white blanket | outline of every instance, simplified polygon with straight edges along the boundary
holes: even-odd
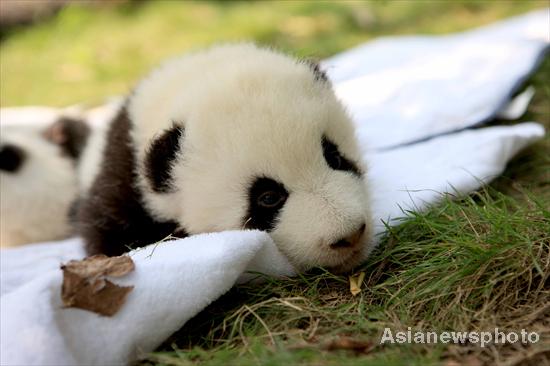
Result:
[[[520,150],[545,135],[542,126],[535,123],[524,123],[508,127],[493,127],[435,136],[478,124],[499,113],[509,104],[511,93],[536,65],[549,41],[548,12],[545,10],[470,32],[450,36],[385,38],[367,44],[326,61],[338,94],[349,107],[357,122],[358,135],[370,167],[371,192],[377,233],[383,233],[382,220],[389,222],[403,214],[403,209],[422,210],[439,199],[442,193],[469,193],[502,173],[507,162]],[[121,310],[111,318],[78,309],[63,309],[60,294],[62,276],[58,264],[84,255],[81,241],[77,238],[62,242],[41,244],[1,251],[1,338],[0,356],[2,365],[85,365],[125,364],[152,350],[193,316],[239,281],[251,279],[250,271],[276,276],[293,275],[294,271],[266,233],[254,231],[236,231],[194,236],[153,246],[131,252],[137,269],[125,277],[113,279],[114,283],[135,286]],[[387,147],[424,139],[423,142],[391,149]]]
[[[548,9],[464,33],[439,37],[415,36],[383,38],[363,45],[325,61],[323,66],[330,71],[331,79],[337,84],[336,92],[349,107],[357,122],[360,139],[371,149],[381,149],[415,141],[479,124],[497,115],[509,102],[512,95],[542,58],[542,49],[548,47],[550,22]]]

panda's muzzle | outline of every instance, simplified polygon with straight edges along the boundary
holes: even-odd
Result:
[[[366,227],[365,223],[356,231],[352,234],[335,242],[330,244],[330,248],[336,250],[355,248],[360,243],[361,239]]]

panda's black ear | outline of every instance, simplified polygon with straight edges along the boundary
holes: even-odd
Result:
[[[5,145],[0,148],[0,170],[5,172],[14,173],[18,171],[21,167],[24,162],[26,156],[24,151],[20,148],[14,145]]]
[[[321,67],[318,61],[310,59],[305,60],[305,62],[309,67],[313,73],[316,81],[329,82],[328,76],[327,75],[325,71],[321,69]]]
[[[63,153],[72,158],[76,159],[79,157],[85,146],[90,133],[90,127],[82,120],[70,117],[61,117],[44,131],[45,138],[51,142],[61,147]]]
[[[174,122],[171,128],[164,131],[161,135],[154,139],[146,154],[144,162],[146,176],[153,190],[158,193],[168,193],[173,191],[171,168],[181,148],[181,141],[185,131],[183,125],[178,122]]]

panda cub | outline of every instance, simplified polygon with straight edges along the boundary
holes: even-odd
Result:
[[[71,234],[71,227],[67,214],[79,191],[77,172],[78,160],[90,132],[88,127],[83,121],[71,117],[63,116],[52,122],[44,123],[38,120],[32,120],[27,123],[20,121],[11,121],[8,116],[1,126],[0,143],[0,247],[6,247],[65,238]]]
[[[154,243],[170,235],[181,237],[193,234],[239,229],[258,229],[268,232],[278,247],[298,269],[305,270],[314,266],[323,266],[338,271],[347,270],[363,261],[371,249],[372,234],[365,166],[361,159],[350,118],[334,94],[329,80],[316,64],[293,59],[279,53],[250,44],[234,44],[221,46],[168,61],[139,83],[110,125],[99,170],[89,189],[82,198],[77,212],[78,226],[90,254],[101,253],[118,255],[132,248]]]

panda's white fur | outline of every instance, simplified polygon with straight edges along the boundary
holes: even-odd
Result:
[[[73,160],[62,155],[59,147],[46,140],[43,135],[45,125],[40,123],[23,125],[2,125],[0,137],[0,149],[15,147],[23,153],[21,165],[14,171],[0,170],[0,246],[4,247],[17,246],[22,244],[67,238],[71,231],[67,213],[78,192],[78,185]]]
[[[259,48],[251,44],[235,44],[216,47],[168,61],[141,82],[128,99],[126,108],[131,127],[129,132],[135,159],[136,183],[146,209],[155,220],[174,222],[190,234],[245,228],[249,203],[248,192],[251,182],[256,178],[264,176],[282,183],[289,192],[288,199],[278,214],[275,227],[269,233],[282,252],[301,270],[316,266],[347,269],[361,262],[370,251],[371,221],[365,174],[360,176],[330,168],[324,158],[321,142],[325,136],[337,146],[340,153],[365,172],[349,116],[335,96],[329,82],[309,65],[268,49]],[[171,190],[162,193],[154,189],[148,175],[146,161],[153,142],[175,124],[183,125],[184,135],[180,139],[177,155],[170,164]],[[331,244],[360,231],[360,241],[350,248],[332,249]],[[107,153],[104,162],[114,158]]]

